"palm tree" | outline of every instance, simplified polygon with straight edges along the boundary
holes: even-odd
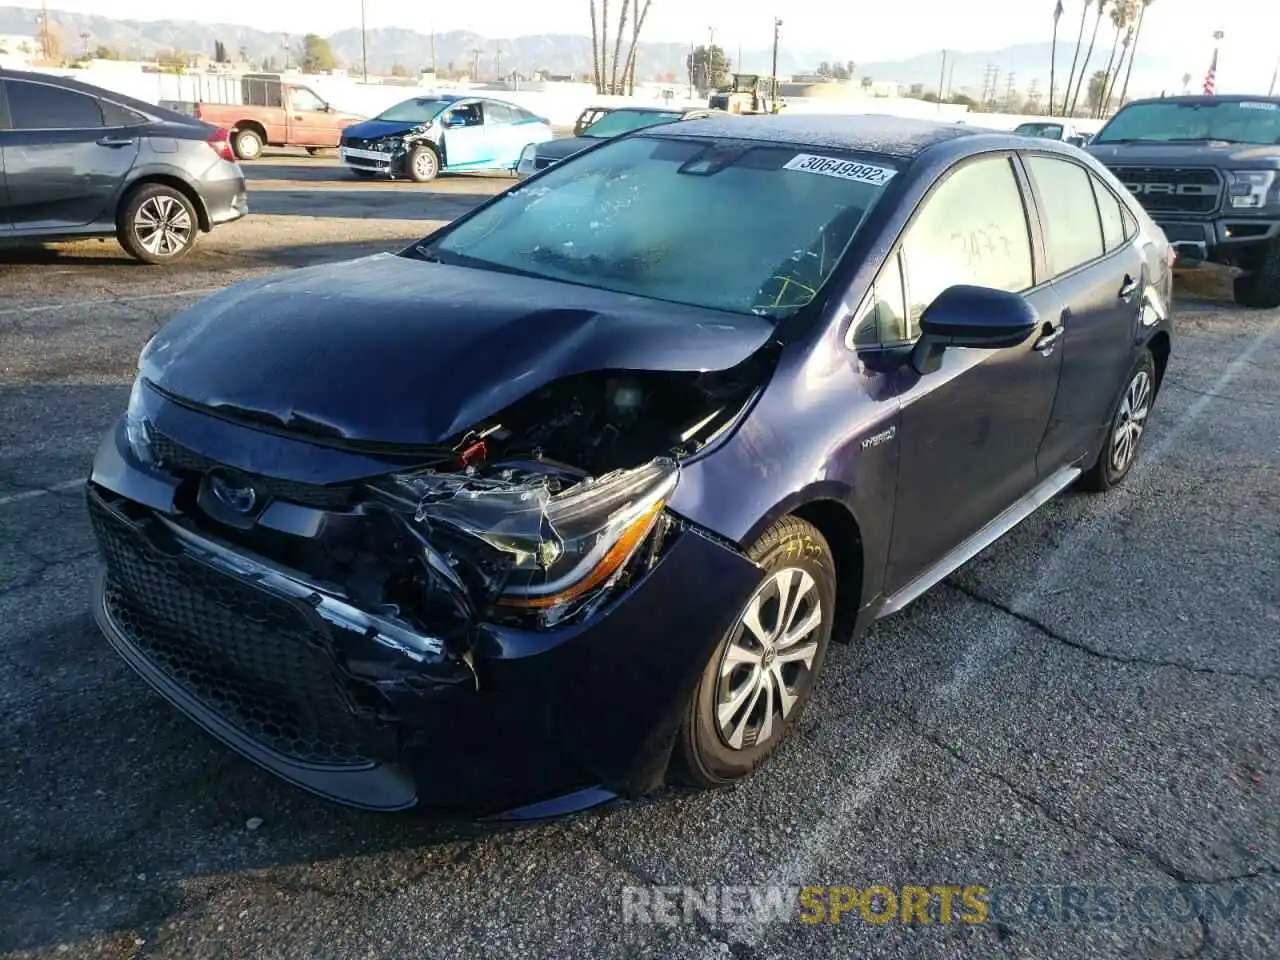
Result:
[[[633,18],[631,42],[626,61],[624,73],[628,80],[629,92],[634,96],[635,86],[636,64],[638,43],[652,0],[644,0],[643,7],[636,1],[639,12],[637,16]]]
[[[1090,42],[1076,82],[1076,87],[1071,99],[1068,115],[1074,115],[1082,85],[1090,63],[1100,25],[1101,20],[1105,11],[1107,0],[1098,0],[1096,11],[1096,16]]]
[[[1062,107],[1062,113],[1066,116],[1066,110],[1070,95],[1082,42],[1086,19],[1091,0],[1084,0],[1078,32],[1077,42],[1073,56],[1072,64],[1068,77]]]
[[[1053,29],[1051,49],[1051,66],[1048,110],[1048,114],[1052,117],[1054,107],[1056,71],[1056,55],[1058,35],[1059,21],[1064,11],[1062,0],[1057,0],[1053,15]]]
[[[600,53],[601,67],[600,80],[598,86],[598,93],[607,93],[606,85],[608,70],[608,46],[609,24],[608,12],[609,0],[601,0],[601,48]]]
[[[617,27],[610,84],[610,92],[616,94],[618,90],[618,76],[624,32],[627,22],[630,0],[623,0],[621,12]]]
[[[1109,84],[1105,92],[1104,101],[1098,115],[1099,119],[1105,117],[1110,111],[1110,107],[1114,92],[1115,83],[1119,76],[1121,68],[1125,65],[1125,60],[1130,51],[1135,32],[1134,26],[1130,25],[1126,30],[1122,43],[1119,59],[1116,64],[1114,74],[1109,79]]]
[[[1154,0],[1142,0],[1142,5],[1139,11],[1132,44],[1129,53],[1129,61],[1119,100],[1120,105],[1123,105],[1126,99],[1129,82],[1145,17],[1146,10]]]
[[[1109,56],[1105,72],[1107,82],[1103,92],[1103,100],[1099,105],[1100,109],[1109,97],[1109,90],[1113,83],[1112,71],[1116,68],[1116,56],[1120,47],[1121,35],[1122,31],[1130,26],[1131,20],[1135,12],[1134,7],[1136,0],[1114,0],[1111,10],[1110,18],[1115,30],[1112,47]]]
[[[595,0],[590,0],[590,6],[593,58],[593,78],[597,93],[602,92],[602,74],[600,58],[600,49],[598,20]]]

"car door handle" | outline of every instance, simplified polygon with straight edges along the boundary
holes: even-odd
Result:
[[[97,145],[113,148],[118,148],[132,145],[136,142],[134,138],[124,138],[105,136],[96,141]]]
[[[1033,346],[1035,351],[1047,354],[1051,352],[1053,348],[1059,341],[1064,334],[1065,326],[1059,325],[1043,333],[1037,340]]]
[[[1138,288],[1138,281],[1126,274],[1123,283],[1119,291],[1118,295],[1121,300],[1128,302],[1132,299]]]

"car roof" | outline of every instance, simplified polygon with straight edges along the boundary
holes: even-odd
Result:
[[[1025,141],[1006,132],[950,123],[894,117],[862,115],[725,115],[685,120],[679,126],[679,136],[734,139],[882,154],[907,159],[913,158],[933,145],[970,137],[986,137],[1004,135],[1011,145],[1024,145]],[[666,126],[649,131],[655,134],[669,132],[671,128]]]
[[[194,117],[165,108],[104,88],[84,82],[74,77],[30,71],[22,71],[0,68],[0,79],[7,79],[33,81],[64,88],[107,100],[165,121],[199,127],[209,127],[210,125]]]
[[[1213,95],[1184,95],[1161,97],[1154,97],[1132,100],[1125,104],[1126,107],[1137,105],[1153,103],[1171,103],[1185,105],[1210,105],[1219,103],[1262,102],[1280,105],[1280,96],[1236,94]]]

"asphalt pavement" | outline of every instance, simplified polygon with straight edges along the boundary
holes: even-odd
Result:
[[[217,287],[272,271],[399,248],[511,183],[503,178],[449,178],[430,185],[354,182],[331,160],[280,156],[250,166],[252,217],[216,231],[173,269],[134,265],[110,242],[0,251],[0,732],[0,955],[16,957],[541,957],[1264,958],[1280,956],[1280,315],[1235,308],[1212,276],[1179,284],[1175,350],[1138,467],[1123,487],[1102,497],[1071,493],[1053,502],[904,612],[877,625],[860,645],[835,647],[802,725],[757,776],[732,790],[668,793],[552,823],[506,828],[449,825],[342,810],[294,790],[225,751],[164,703],[107,648],[86,608],[96,558],[79,487],[99,438],[124,405],[138,349],[175,310]],[[758,900],[812,885],[851,904],[870,887],[984,888],[987,914],[941,917],[888,917],[884,890],[837,922],[768,917]],[[717,909],[687,909],[689,888]]]

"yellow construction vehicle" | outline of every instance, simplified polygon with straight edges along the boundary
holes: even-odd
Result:
[[[766,114],[777,113],[781,110],[782,104],[778,85],[773,77],[743,74],[733,74],[731,84],[716,91],[709,97],[709,108],[737,114]]]

